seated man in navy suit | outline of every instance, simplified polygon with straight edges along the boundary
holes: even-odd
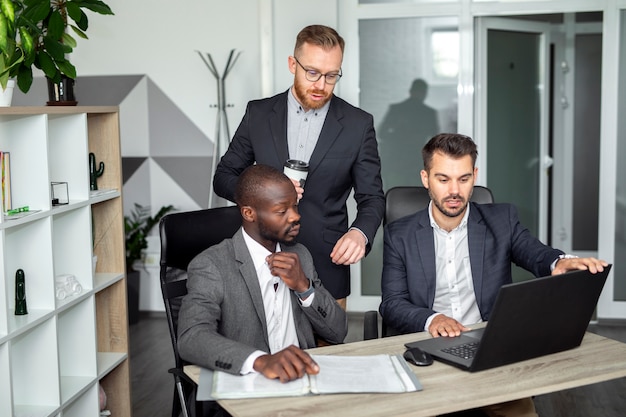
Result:
[[[511,261],[538,276],[558,274],[577,269],[588,269],[592,272],[602,271],[608,263],[594,258],[577,258],[543,244],[520,224],[515,207],[509,204],[477,204],[469,202],[478,171],[475,165],[478,150],[472,139],[461,134],[439,134],[432,138],[422,149],[424,168],[420,173],[423,185],[428,189],[431,200],[428,208],[388,224],[384,231],[384,243],[381,314],[387,324],[403,333],[427,331],[434,337],[458,335],[472,324],[488,320],[500,286],[512,282]],[[532,400],[496,405],[485,410],[490,415],[537,416]]]

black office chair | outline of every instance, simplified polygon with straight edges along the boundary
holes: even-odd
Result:
[[[187,266],[195,256],[207,248],[233,236],[241,225],[241,217],[238,207],[234,206],[168,214],[162,218],[159,225],[161,244],[160,273],[161,288],[173,349],[175,361],[175,367],[168,370],[174,375],[175,384],[172,411],[172,417],[178,417],[181,412],[184,417],[194,416],[202,416],[205,408],[217,407],[216,404],[210,404],[206,407],[200,402],[194,401],[195,406],[192,410],[188,401],[195,392],[196,384],[184,374],[183,368],[186,363],[180,358],[177,346],[177,329],[178,315],[182,298],[187,292]]]
[[[419,186],[401,186],[395,187],[388,190],[385,195],[386,201],[385,213],[383,223],[384,225],[402,217],[412,214],[422,209],[427,207],[430,201],[430,197],[426,188]],[[493,196],[490,190],[483,186],[475,186],[470,201],[481,204],[486,204],[493,203]]]
[[[427,207],[430,201],[430,197],[426,188],[419,186],[398,186],[390,189],[385,193],[386,204],[383,225],[390,223],[395,220],[412,214]],[[364,317],[364,339],[366,340],[378,338],[378,311],[367,311]],[[483,186],[475,186],[470,201],[481,204],[486,204],[493,203],[493,196],[490,190]],[[383,319],[381,329],[382,337],[393,336],[401,333],[399,331],[385,324]]]

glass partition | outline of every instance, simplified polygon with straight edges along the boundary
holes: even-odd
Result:
[[[361,20],[359,24],[360,54],[360,107],[373,114],[379,145],[384,189],[402,185],[421,185],[419,174],[422,167],[421,149],[428,139],[440,131],[457,132],[457,85],[459,66],[459,44],[458,19],[454,17],[427,17],[423,18],[400,18]],[[379,295],[382,264],[383,233],[380,227],[371,252],[362,262],[362,295]]]
[[[618,117],[618,135],[617,139],[616,206],[615,251],[614,260],[620,260],[626,258],[626,164],[623,163],[626,161],[626,118]],[[626,42],[621,42],[619,55],[618,114],[624,115],[626,111]],[[626,301],[626,265],[622,262],[614,262],[614,301]],[[626,10],[621,10],[621,27],[620,39],[626,39]]]

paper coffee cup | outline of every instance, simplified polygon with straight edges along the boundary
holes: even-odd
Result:
[[[304,188],[304,185],[307,177],[308,171],[309,166],[307,162],[302,161],[293,159],[290,159],[285,162],[284,167],[284,174],[300,183],[300,187]]]

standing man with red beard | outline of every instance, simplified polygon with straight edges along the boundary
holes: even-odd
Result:
[[[302,219],[298,241],[307,247],[312,255],[316,269],[323,284],[345,310],[346,298],[350,292],[350,265],[362,259],[370,249],[384,212],[384,196],[380,171],[380,162],[372,116],[341,99],[333,94],[334,87],[341,77],[344,41],[334,29],[320,25],[311,25],[301,30],[297,37],[293,56],[288,57],[288,67],[294,78],[294,84],[289,90],[270,98],[251,101],[227,151],[216,168],[214,187],[216,194],[232,201],[237,178],[245,168],[256,163],[269,165],[282,170],[285,160],[296,159],[309,163],[309,170],[304,188],[294,181],[299,200],[299,209]],[[356,218],[348,226],[347,199],[353,189],[357,207]]]

